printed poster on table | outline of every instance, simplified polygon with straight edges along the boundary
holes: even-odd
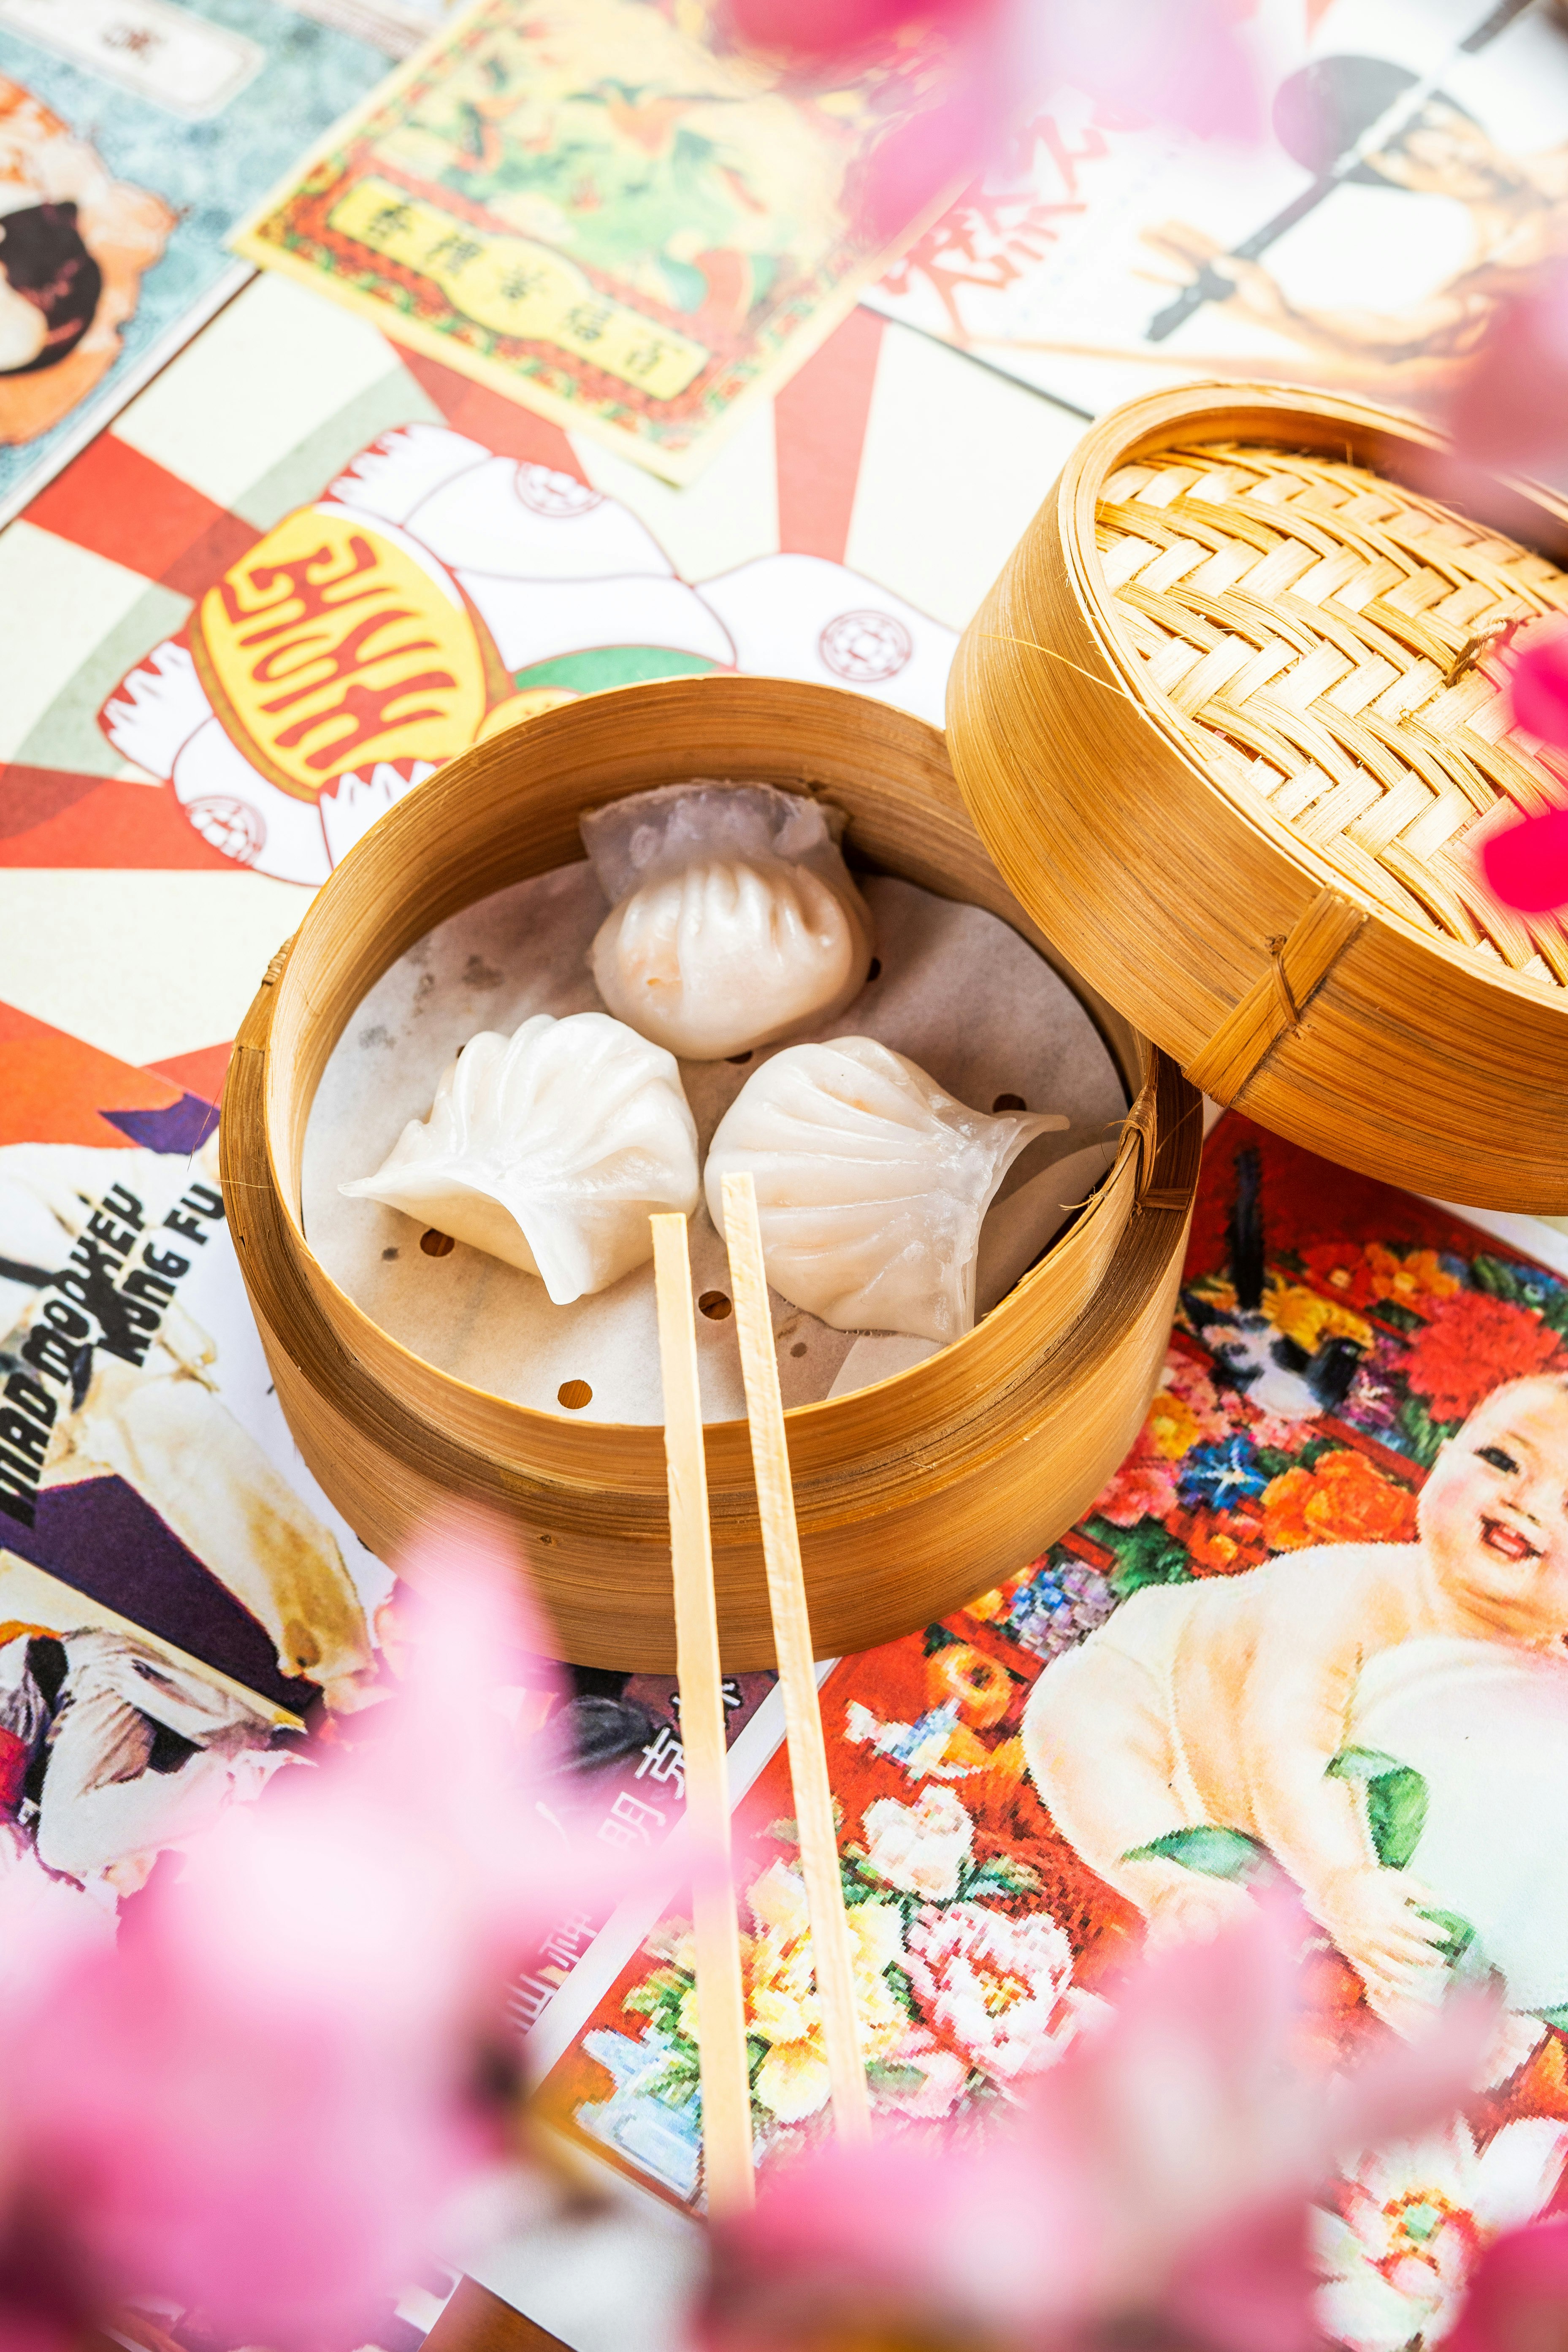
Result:
[[[1267,130],[1256,147],[1113,117],[1075,91],[1058,92],[1022,126],[1012,152],[927,231],[868,299],[887,315],[923,329],[1092,415],[1140,394],[1207,378],[1297,383],[1403,406],[1436,408],[1504,300],[1530,288],[1568,245],[1568,37],[1556,12],[1514,0],[1258,0],[1237,26],[1254,59]]]
[[[0,1877],[81,1910],[107,1940],[153,1874],[205,1833],[230,1804],[259,1801],[276,1775],[375,1737],[404,1668],[403,1588],[353,1534],[306,1470],[279,1410],[223,1215],[214,1106],[173,1078],[134,1067],[0,1007]],[[673,1678],[565,1669],[558,1695],[536,1659],[518,1654],[501,1693],[518,1742],[547,1742],[542,1811],[549,1832],[634,1852],[658,1843],[679,1824],[685,1800],[679,1696]],[[562,1919],[524,1958],[509,2007],[520,2030],[535,2023],[605,1920],[586,1913]],[[434,2267],[377,2316],[365,2352],[413,2352],[450,2294],[456,2274]],[[771,1673],[725,1681],[727,1732],[765,1754],[778,1738]],[[199,2321],[162,2307],[121,2315],[116,2332],[148,2352],[216,2352]]]
[[[1441,1208],[1335,1169],[1231,1114],[1212,1133],[1163,1382],[1139,1443],[1091,1511],[1046,1555],[938,1624],[833,1667],[821,1690],[873,2110],[890,2122],[981,2123],[1095,2025],[1141,1948],[1215,1930],[1272,1883],[1300,1893],[1305,2063],[1331,2069],[1418,2014],[1454,1981],[1490,1980],[1505,2004],[1483,2084],[1451,2129],[1347,2166],[1327,2191],[1318,2231],[1325,2333],[1359,2352],[1436,2340],[1488,2233],[1568,2198],[1568,1281]],[[692,1941],[679,1902],[618,1923],[534,2036],[549,2122],[666,2200],[691,2210],[701,2200]],[[779,1750],[741,1799],[736,1816],[756,2158],[764,2170],[826,2129],[828,2084],[786,1759]]]
[[[393,1578],[354,1537],[305,1470],[278,1408],[226,1223],[216,1169],[216,1110],[198,1094],[8,1011],[0,1014],[5,1105],[0,1116],[0,1867],[45,1874],[111,1917],[165,1853],[198,1835],[229,1802],[249,1799],[300,1750],[309,1724],[334,1738],[381,1697],[395,1609]]]
[[[306,139],[375,84],[387,67],[376,47],[266,0],[0,0],[0,523],[8,519],[233,293],[247,273],[224,247],[229,229]]]
[[[238,250],[345,301],[407,344],[523,401],[562,425],[590,429],[673,483],[688,480],[710,458],[718,435],[794,372],[904,242],[864,227],[857,195],[872,153],[929,96],[930,60],[921,47],[900,48],[837,91],[795,89],[752,57],[729,51],[705,8],[662,0],[547,0],[521,15],[502,0],[477,0],[267,197],[237,240]]]
[[[938,722],[955,635],[1077,433],[1070,415],[929,341],[857,310],[692,487],[677,492],[582,432],[569,434],[271,272],[259,274],[0,538],[0,595],[9,620],[0,651],[0,1005],[216,1097],[231,1040],[267,965],[331,870],[384,808],[485,731],[583,694],[643,678],[731,667],[853,688]],[[334,677],[266,677],[275,623],[290,645],[329,626]],[[963,406],[973,377],[984,392],[984,417],[931,445],[921,418]],[[357,619],[416,616],[355,635]],[[438,667],[439,693],[405,689]]]

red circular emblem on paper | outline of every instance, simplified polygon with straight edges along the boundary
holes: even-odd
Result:
[[[823,662],[840,677],[856,684],[878,683],[899,674],[911,658],[913,648],[909,630],[894,615],[875,609],[845,612],[828,623],[820,635],[818,647]]]

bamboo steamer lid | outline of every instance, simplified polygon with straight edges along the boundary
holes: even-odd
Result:
[[[869,1646],[942,1614],[1046,1550],[1086,1509],[1135,1439],[1163,1363],[1199,1166],[1202,1106],[1172,1063],[1082,982],[1007,892],[963,806],[939,731],[905,713],[837,688],[718,674],[630,687],[573,702],[475,747],[412,792],[377,822],[314,898],[293,940],[274,958],[240,1033],[226,1086],[219,1138],[226,1207],[279,1402],[306,1464],[358,1535],[384,1557],[454,1500],[480,1506],[514,1529],[564,1656],[590,1665],[669,1672],[676,1664],[663,1430],[534,1411],[452,1378],[389,1337],[333,1281],[312,1251],[302,1212],[301,1160],[312,1099],[331,1050],[374,980],[433,926],[496,890],[581,856],[580,814],[626,793],[691,777],[762,778],[827,796],[847,814],[851,852],[931,890],[989,908],[1045,954],[1084,999],[1121,1070],[1131,1106],[1110,1173],[1070,1227],[975,1329],[897,1378],[785,1414],[806,1583],[818,1655]],[[705,1440],[721,1649],[730,1672],[773,1663],[773,1637],[748,1428],[731,1421],[707,1426]]]
[[[1420,423],[1365,405],[1286,388],[1200,385],[1135,400],[1089,430],[964,636],[949,686],[949,751],[978,828],[1020,901],[1099,990],[1175,1059],[1194,1085],[1311,1150],[1366,1173],[1462,1203],[1539,1213],[1568,1213],[1568,934],[1558,917],[1514,914],[1485,889],[1477,851],[1492,830],[1568,800],[1568,759],[1512,728],[1500,641],[1509,626],[1568,606],[1568,506],[1534,486],[1495,482],[1473,516],[1423,492],[1445,444]]]

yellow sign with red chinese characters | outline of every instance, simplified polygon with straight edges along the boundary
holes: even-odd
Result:
[[[268,534],[205,595],[190,634],[193,658],[213,709],[229,735],[255,768],[287,793],[310,802],[337,776],[391,760],[445,761],[471,744],[496,690],[510,687],[470,604],[426,555],[416,556],[402,537],[329,505],[295,510]]]
[[[346,303],[404,347],[525,404],[568,431],[588,430],[676,484],[690,479],[727,433],[768,400],[947,200],[938,186],[914,188],[898,222],[871,196],[901,176],[880,166],[913,142],[946,71],[946,34],[929,29],[867,44],[849,79],[818,89],[734,42],[710,0],[475,0],[450,8],[427,44],[291,170],[234,237],[235,249]]]
[[[663,402],[685,391],[712,356],[704,344],[655,322],[626,304],[601,296],[582,270],[536,240],[478,228],[381,179],[359,181],[334,206],[329,217],[331,228],[437,285],[457,310],[497,334],[550,343]]]

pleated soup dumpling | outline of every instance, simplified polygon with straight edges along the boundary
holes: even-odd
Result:
[[[947,1343],[973,1328],[976,1265],[982,1222],[1012,1161],[1037,1136],[1070,1124],[1057,1114],[984,1114],[955,1101],[913,1062],[869,1038],[791,1045],[770,1058],[749,1077],[713,1136],[705,1169],[705,1195],[713,1222],[722,1233],[722,1178],[747,1169],[754,1179],[766,1275],[782,1297],[838,1330],[900,1332]]]
[[[589,951],[595,984],[613,1014],[685,1059],[716,1061],[834,1019],[864,986],[873,950],[872,918],[840,854],[843,814],[806,796],[766,784],[733,785],[700,781],[638,793],[585,814],[580,827],[595,875],[612,907]]]
[[[442,1074],[428,1117],[410,1121],[377,1172],[341,1186],[342,1194],[373,1199],[539,1277],[556,1306],[604,1290],[652,1256],[651,1213],[692,1211],[700,1192],[695,1125],[672,1055],[603,1013],[584,1012],[558,1019],[542,1013],[524,1021],[510,1037],[484,1031],[471,1038]]]

